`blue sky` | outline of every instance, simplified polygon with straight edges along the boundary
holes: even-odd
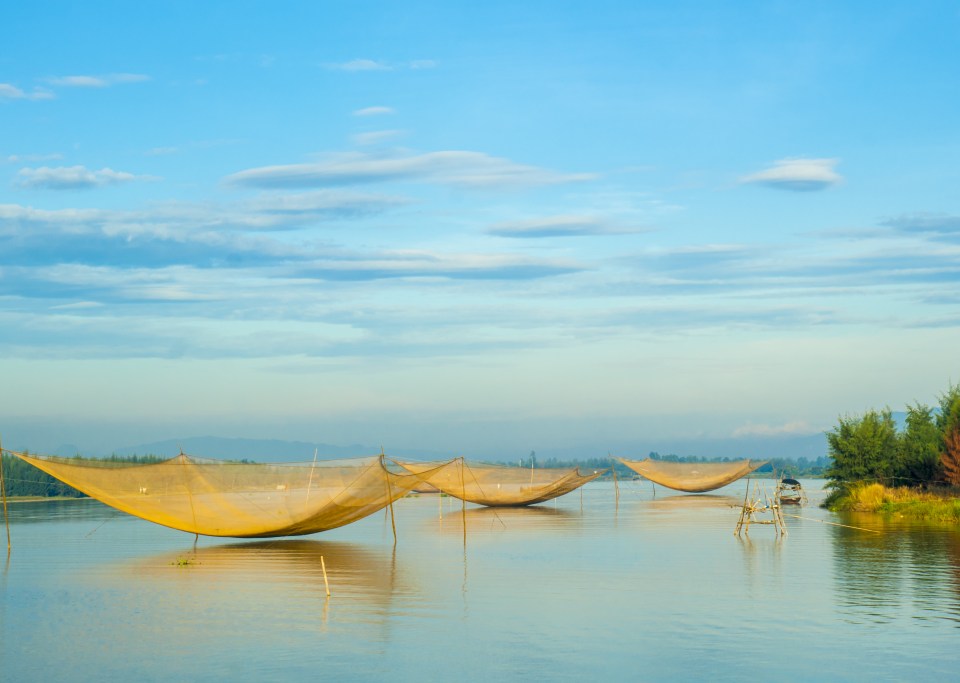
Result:
[[[960,80],[960,9],[952,2],[882,3],[542,2],[106,3],[5,3],[0,19],[0,319],[1,433],[8,442],[41,450],[66,441],[91,449],[197,434],[282,438],[461,451],[473,455],[585,444],[630,444],[641,454],[666,437],[742,438],[820,433],[841,414],[934,399],[959,377],[955,350],[960,337]]]

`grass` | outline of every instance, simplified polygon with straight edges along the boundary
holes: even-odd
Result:
[[[193,559],[194,558],[180,556],[174,561],[169,564],[180,567],[192,566],[193,565],[200,564],[197,560]]]
[[[924,491],[907,487],[887,487],[877,483],[856,483],[845,489],[838,489],[828,497],[824,504],[829,509],[835,511],[847,511],[868,512],[905,517],[920,520],[960,523],[960,498],[956,489]]]

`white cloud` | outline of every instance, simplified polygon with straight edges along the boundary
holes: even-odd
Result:
[[[333,70],[337,70],[353,72],[358,71],[375,71],[392,70],[393,67],[385,63],[379,61],[368,59],[355,59],[350,61],[342,63],[335,63],[327,64],[326,67]]]
[[[770,168],[741,178],[740,183],[759,184],[778,189],[793,191],[814,191],[826,189],[840,183],[843,179],[834,169],[839,160],[830,158],[813,159],[809,158],[790,158],[777,161]]]
[[[25,188],[37,188],[58,190],[65,189],[83,189],[111,185],[139,180],[156,179],[148,176],[137,176],[131,173],[116,171],[109,168],[105,168],[98,170],[92,170],[80,165],[69,167],[50,167],[28,168],[21,169],[16,176],[19,178],[18,185]]]
[[[40,154],[10,155],[5,159],[10,163],[32,163],[45,161],[58,160],[63,158],[63,155],[58,153],[50,153],[48,154]]]
[[[52,99],[55,97],[53,93],[42,89],[36,88],[31,92],[28,93],[17,87],[7,83],[0,83],[0,99],[18,99],[35,100]]]
[[[225,179],[230,184],[269,188],[292,187],[320,187],[332,185],[393,181],[426,181],[474,188],[495,187],[541,186],[594,179],[594,174],[577,173],[561,173],[471,151],[442,151],[415,155],[388,157],[379,157],[357,153],[337,156],[323,162],[253,168],[233,174]]]
[[[607,221],[594,216],[570,215],[559,215],[532,219],[500,223],[490,227],[486,232],[493,235],[515,238],[537,238],[569,236],[629,234],[641,231],[615,227]]]
[[[98,75],[94,76],[90,75],[73,75],[47,78],[46,81],[55,86],[70,87],[103,88],[118,84],[133,83],[142,82],[150,80],[149,76],[143,74],[121,73],[113,73],[115,74]]]
[[[350,61],[338,63],[330,63],[324,64],[325,69],[354,72],[363,71],[392,71],[400,69],[419,70],[431,69],[437,67],[437,61],[426,59],[412,60],[408,62],[401,62],[392,64],[378,60],[359,58]]]
[[[393,108],[385,106],[371,106],[353,111],[353,115],[363,117],[390,114],[396,113]]]

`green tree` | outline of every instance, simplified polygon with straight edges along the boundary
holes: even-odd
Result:
[[[940,409],[937,419],[941,440],[941,463],[948,482],[954,486],[960,486],[960,385],[951,385],[947,391],[940,396]]]
[[[943,478],[943,468],[941,463],[942,443],[942,433],[937,424],[931,407],[919,403],[913,406],[907,405],[906,428],[901,437],[901,446],[898,476],[908,480],[909,484],[920,485],[925,487]]]
[[[826,473],[831,481],[829,485],[834,488],[841,488],[846,482],[861,481],[885,481],[895,473],[898,459],[899,443],[896,427],[890,409],[880,411],[870,410],[861,417],[841,417],[837,426],[827,435],[829,452],[834,461]]]

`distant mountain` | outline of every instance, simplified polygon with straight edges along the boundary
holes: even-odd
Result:
[[[538,461],[543,463],[552,458],[563,461],[603,458],[609,455],[640,459],[654,451],[662,455],[764,459],[805,457],[812,460],[827,454],[826,438],[823,434],[798,436],[756,436],[731,438],[655,439],[598,445],[585,444],[573,446],[534,448]],[[167,440],[115,449],[116,455],[155,455],[173,457],[182,451],[190,455],[223,459],[246,459],[262,462],[307,461],[312,459],[316,448],[318,458],[323,460],[374,455],[380,452],[380,447],[356,444],[344,446],[275,439],[255,439],[204,436]],[[474,459],[514,463],[529,456],[530,451],[467,453],[386,448],[388,456],[418,460],[443,460],[463,455]]]
[[[223,459],[248,459],[260,462],[308,461],[312,459],[316,450],[318,459],[327,460],[380,454],[380,448],[360,445],[338,446],[328,444],[274,439],[255,439],[203,436],[168,440],[120,448],[113,451],[118,455],[154,455],[172,457],[182,452],[193,456]],[[394,450],[387,451],[388,456],[421,460],[448,459],[456,455],[426,451]]]

